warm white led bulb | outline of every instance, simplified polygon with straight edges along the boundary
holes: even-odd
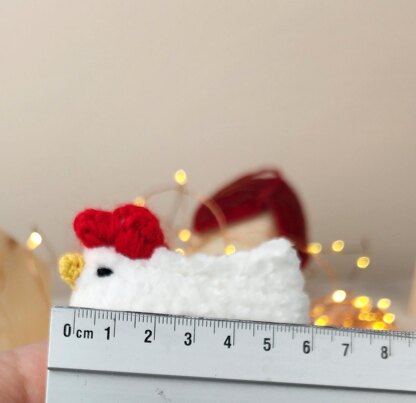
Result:
[[[27,241],[27,245],[28,249],[33,250],[37,248],[42,242],[43,239],[42,238],[41,234],[36,231],[33,231],[29,236],[28,240]]]
[[[182,186],[186,184],[187,182],[187,174],[183,169],[179,169],[179,170],[175,172],[174,177],[176,183]]]

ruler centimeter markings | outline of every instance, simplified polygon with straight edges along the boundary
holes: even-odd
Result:
[[[416,370],[416,348],[413,342],[416,334],[412,332],[320,327],[308,325],[271,323],[242,320],[232,320],[201,318],[173,315],[112,311],[70,307],[52,307],[48,367],[49,373],[60,371],[79,371],[99,373],[146,375],[271,383],[294,384],[329,387],[358,388],[416,392],[416,383],[413,375]]]

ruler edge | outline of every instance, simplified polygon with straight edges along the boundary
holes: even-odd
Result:
[[[203,317],[188,315],[151,312],[131,311],[127,311],[112,309],[97,308],[73,306],[53,305],[51,308],[51,318],[49,326],[49,336],[51,335],[53,314],[54,311],[63,310],[83,311],[81,310],[100,312],[111,312],[115,314],[120,313],[135,315],[142,315],[155,317],[178,318],[195,321],[200,320],[205,320],[215,322],[248,323],[256,325],[284,326],[308,329],[313,332],[322,330],[337,331],[344,332],[348,334],[366,334],[380,336],[384,338],[396,337],[398,338],[416,340],[416,331],[390,330],[380,330],[360,328],[339,327],[331,326],[318,326],[311,324],[307,324],[283,322],[277,322],[261,321],[246,319],[231,319],[211,317]],[[51,337],[49,337],[49,347],[50,345]]]

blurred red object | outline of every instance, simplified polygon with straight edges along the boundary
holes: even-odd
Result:
[[[231,224],[245,220],[268,211],[273,215],[277,235],[290,239],[294,244],[300,256],[302,268],[306,266],[309,256],[306,252],[307,244],[307,225],[301,202],[293,189],[284,179],[280,172],[274,169],[264,169],[240,177],[223,187],[209,198],[224,214],[227,224]],[[203,233],[220,228],[218,222],[210,209],[202,204],[197,210],[194,217],[193,228],[196,233]]]

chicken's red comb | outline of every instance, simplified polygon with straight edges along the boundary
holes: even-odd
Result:
[[[159,221],[155,215],[150,212],[147,208],[129,204],[118,208],[112,212],[92,209],[87,209],[77,215],[73,224],[75,233],[84,246],[88,248],[113,246],[117,252],[126,256],[132,259],[142,259],[151,257],[155,249],[161,246],[165,246],[164,234],[161,229]]]

